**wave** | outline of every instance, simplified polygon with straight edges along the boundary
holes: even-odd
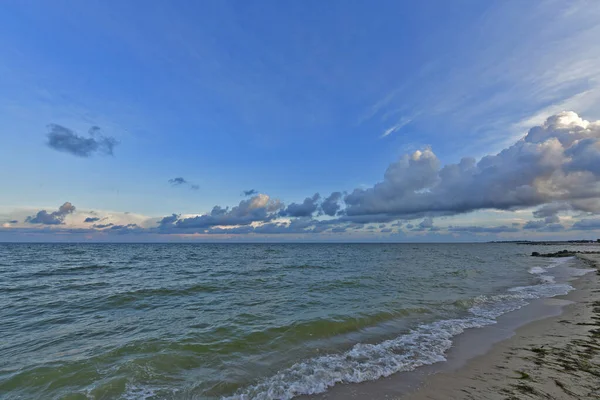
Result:
[[[229,400],[266,399],[291,399],[296,396],[321,393],[338,383],[357,383],[386,377],[401,371],[409,371],[421,366],[445,361],[444,353],[452,346],[452,338],[467,329],[489,325],[495,321],[483,318],[474,317],[470,318],[446,320],[420,326],[403,336],[376,344],[357,343],[347,352],[322,356],[298,363],[257,384],[246,388],[231,396],[223,398]]]
[[[508,312],[516,310],[528,304],[529,300],[566,294],[574,288],[567,284],[558,284],[551,280],[542,280],[542,284],[515,287],[502,294],[476,297],[457,301],[453,304],[469,314],[463,318],[447,319],[421,325],[405,334],[393,339],[376,344],[358,343],[346,352],[326,355],[299,362],[258,383],[239,390],[231,396],[222,398],[228,400],[267,399],[289,399],[301,395],[309,395],[321,393],[338,383],[357,383],[379,379],[400,372],[413,370],[421,366],[446,361],[445,353],[451,347],[453,337],[471,328],[478,328],[496,323],[496,318]],[[529,272],[540,275],[547,272],[546,268],[534,267]],[[549,266],[551,268],[566,261],[561,260]]]
[[[142,300],[149,297],[160,296],[183,296],[203,292],[210,293],[219,291],[224,289],[222,287],[213,285],[200,284],[182,288],[174,288],[172,289],[164,288],[142,289],[133,291],[123,292],[109,296],[107,299],[108,303],[113,306],[118,306],[127,304],[138,300]]]

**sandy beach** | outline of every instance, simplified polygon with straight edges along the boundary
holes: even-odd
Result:
[[[464,366],[452,371],[440,372],[428,377],[415,392],[399,397],[403,400],[484,399],[600,399],[600,272],[586,274],[571,283],[578,289],[560,298],[569,301],[560,315],[538,320],[519,328],[511,338],[495,344],[489,352],[468,361]],[[579,255],[592,268],[600,268],[600,255]]]

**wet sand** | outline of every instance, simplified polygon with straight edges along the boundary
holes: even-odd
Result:
[[[414,371],[396,374],[376,381],[345,385],[337,385],[324,394],[300,397],[313,400],[372,399],[426,400],[471,399],[515,400],[520,399],[600,399],[600,255],[577,255],[590,268],[597,268],[598,272],[591,272],[569,283],[577,289],[564,296],[535,300],[527,306],[499,317],[498,323],[480,329],[468,330],[455,338],[453,346],[447,354],[447,362],[421,367]]]
[[[496,344],[485,354],[471,359],[464,366],[452,371],[441,372],[431,375],[414,392],[398,397],[403,400],[492,399],[600,399],[600,269],[597,273],[588,273],[571,283],[577,290],[554,299],[569,302],[559,315],[532,322],[518,329],[511,338]],[[589,263],[591,268],[600,268],[600,255],[580,255],[579,257]]]

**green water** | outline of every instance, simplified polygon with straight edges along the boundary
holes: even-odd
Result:
[[[529,299],[565,293],[569,285],[530,271],[535,267],[544,269],[551,261],[526,256],[535,248],[506,244],[25,244],[0,244],[0,398],[5,399],[143,399],[290,398],[298,394],[322,392],[332,385],[370,380],[442,360],[453,336],[465,329],[491,324],[496,316],[524,305]]]

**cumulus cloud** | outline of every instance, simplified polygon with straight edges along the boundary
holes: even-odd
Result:
[[[301,204],[292,203],[285,208],[281,213],[282,216],[299,217],[308,217],[317,211],[318,206],[318,202],[321,196],[317,193],[311,197],[307,197]]]
[[[188,186],[192,190],[197,190],[199,189],[199,185],[191,183],[182,177],[174,177],[176,178],[169,179],[168,182],[171,186],[175,187],[180,186]]]
[[[257,234],[311,233],[361,231],[369,230],[388,234],[388,223],[394,222],[390,227],[399,227],[410,220],[405,229],[410,231],[431,233],[442,229],[434,225],[434,218],[490,209],[505,210],[533,209],[534,220],[498,226],[451,226],[446,229],[451,233],[513,233],[521,230],[541,232],[556,232],[566,229],[558,216],[562,213],[582,213],[575,220],[588,213],[600,213],[600,122],[588,122],[571,112],[563,112],[549,118],[541,125],[533,128],[520,140],[498,153],[478,159],[466,157],[455,163],[443,165],[431,148],[426,148],[404,156],[388,166],[381,181],[370,187],[355,189],[349,192],[334,192],[324,199],[317,193],[299,203],[284,204],[252,189],[241,192],[247,197],[232,208],[216,205],[208,214],[193,216],[174,214],[162,218],[155,227],[149,228],[145,232],[164,233]],[[62,208],[50,214],[44,210],[27,218],[26,222],[58,226],[71,211]],[[133,233],[143,230],[140,226],[101,224],[92,227],[106,231]],[[583,219],[572,224],[572,230],[587,230],[600,229],[597,219]],[[193,185],[181,176],[168,180],[172,186]],[[86,223],[99,222],[93,217],[88,217]]]
[[[119,143],[115,138],[101,135],[99,127],[94,126],[89,129],[87,137],[78,135],[72,130],[57,124],[51,124],[48,126],[49,132],[47,135],[48,140],[47,145],[55,150],[72,154],[76,156],[86,158],[96,154],[113,155],[113,149]]]
[[[60,206],[58,210],[51,213],[49,213],[45,210],[40,210],[35,216],[31,216],[27,217],[25,221],[32,224],[55,225],[59,225],[64,223],[64,220],[67,215],[71,214],[75,211],[75,207],[70,202],[66,202]]]
[[[331,195],[324,199],[321,205],[321,209],[324,214],[330,216],[335,216],[337,212],[341,209],[341,205],[339,203],[342,197],[342,192],[332,192]]]
[[[543,205],[554,202],[566,204],[574,209],[581,209],[585,201],[590,205],[595,206],[600,195],[599,167],[600,153],[600,122],[589,123],[572,112],[563,112],[547,119],[543,125],[532,128],[524,138],[496,155],[487,155],[477,162],[474,158],[464,158],[458,163],[443,166],[430,148],[403,157],[388,167],[381,182],[368,189],[356,189],[344,198],[346,205],[345,213],[348,217],[371,216],[379,222],[384,216],[390,220],[401,218],[413,219],[419,216],[451,215],[485,209],[509,210]]]
[[[215,206],[209,214],[187,218],[180,218],[180,216],[175,214],[166,217],[159,221],[159,227],[163,229],[173,229],[202,230],[214,227],[227,226],[249,225],[256,222],[267,222],[276,218],[283,205],[279,200],[273,200],[263,193],[246,200],[242,200],[239,205],[232,208],[226,207]]]

